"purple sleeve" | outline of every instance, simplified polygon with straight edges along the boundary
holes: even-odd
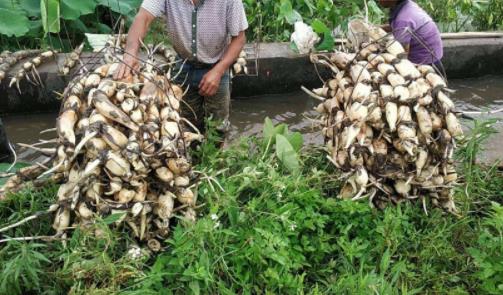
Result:
[[[405,21],[398,21],[394,23],[392,28],[395,39],[399,42],[404,46],[406,46],[410,44],[412,37],[411,32],[413,29],[413,24],[409,22]]]

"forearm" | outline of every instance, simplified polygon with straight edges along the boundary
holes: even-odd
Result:
[[[232,38],[227,50],[221,60],[215,67],[222,75],[227,69],[229,69],[232,65],[237,59],[245,44],[246,40],[245,35],[243,30],[238,36]]]
[[[148,31],[150,24],[154,18],[154,17],[147,12],[140,8],[140,11],[135,18],[131,27],[128,33],[127,41],[125,50],[127,54],[134,56],[138,54],[140,46],[140,40],[144,39]]]

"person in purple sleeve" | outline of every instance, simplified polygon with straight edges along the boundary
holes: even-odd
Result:
[[[416,3],[412,0],[378,0],[381,6],[391,9],[389,22],[390,28],[396,39],[405,47],[408,52],[408,57],[411,62],[418,64],[433,64],[438,65],[443,56],[443,46],[438,27],[429,15]]]

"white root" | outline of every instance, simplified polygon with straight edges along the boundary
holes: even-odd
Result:
[[[5,243],[10,240],[65,239],[69,231],[76,226],[91,224],[97,218],[102,218],[115,213],[121,215],[115,224],[128,226],[135,237],[148,243],[155,249],[163,249],[160,240],[165,240],[170,231],[170,222],[179,211],[186,221],[196,220],[197,199],[196,180],[188,153],[191,142],[205,138],[194,124],[180,115],[180,105],[187,90],[172,82],[182,73],[182,68],[171,78],[172,61],[166,76],[157,67],[154,55],[150,53],[147,61],[139,61],[139,68],[134,70],[130,80],[124,81],[114,81],[111,74],[118,68],[119,62],[115,46],[117,40],[112,40],[105,52],[105,59],[111,61],[90,72],[85,69],[69,83],[62,95],[62,108],[56,128],[45,130],[41,134],[56,131],[56,140],[38,142],[32,145],[24,144],[19,145],[52,156],[47,163],[39,163],[31,170],[21,169],[9,179],[0,192],[15,192],[25,180],[38,184],[50,179],[60,184],[57,195],[57,203],[47,211],[41,212],[1,229],[0,232],[5,232],[31,221],[44,214],[53,214],[55,236],[16,237],[0,240]],[[53,51],[40,54],[40,60],[33,60],[25,65],[23,70],[32,72],[33,82],[38,81],[36,67],[46,59],[54,57]],[[67,60],[65,72],[67,74],[78,58],[78,52],[72,52]],[[246,74],[245,57],[241,56],[237,62]],[[212,178],[211,183],[223,188]],[[43,145],[51,143],[55,145],[47,148]]]
[[[324,137],[329,161],[342,171],[345,182],[339,194],[339,198],[358,200],[369,198],[369,205],[383,209],[387,203],[398,203],[404,201],[422,201],[426,213],[426,199],[437,200],[430,202],[450,212],[455,212],[452,189],[458,178],[453,161],[456,140],[463,137],[462,129],[456,116],[455,103],[447,96],[450,92],[444,79],[430,66],[418,66],[407,60],[404,48],[393,36],[370,24],[363,25],[357,20],[350,23],[350,29],[358,28],[359,37],[352,46],[358,52],[352,53],[340,52],[311,55],[311,61],[317,64],[328,59],[340,69],[331,71],[333,78],[314,91],[304,91],[321,102],[315,109],[320,113],[321,132]],[[361,42],[366,39],[369,43]]]
[[[302,90],[311,97],[316,99],[320,101],[324,101],[327,99],[323,97],[316,94],[305,87],[303,86],[301,86],[301,90]]]

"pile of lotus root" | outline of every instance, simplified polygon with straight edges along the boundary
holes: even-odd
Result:
[[[399,42],[390,34],[377,27],[361,22],[354,22],[350,25],[352,36],[353,53],[337,52],[323,54],[313,54],[311,58],[314,63],[326,66],[332,71],[333,76],[322,87],[311,92],[305,89],[312,96],[322,101],[316,109],[321,114],[322,130],[331,162],[345,173],[346,182],[340,194],[340,198],[357,200],[367,197],[372,205],[382,208],[391,202],[395,204],[406,200],[420,200],[425,208],[428,201],[451,212],[456,212],[452,189],[457,179],[453,155],[457,140],[464,135],[455,113],[455,106],[447,94],[449,90],[445,81],[431,65],[414,65],[407,58],[407,53]]]
[[[195,220],[196,194],[194,176],[187,150],[193,141],[199,141],[203,138],[196,129],[179,114],[184,92],[181,86],[174,84],[171,69],[176,62],[167,64],[168,69],[160,70],[154,57],[155,47],[145,61],[140,61],[140,68],[126,81],[114,81],[113,76],[120,64],[118,58],[110,59],[114,52],[108,51],[108,62],[88,71],[84,71],[71,80],[64,92],[60,112],[56,123],[57,145],[48,162],[21,169],[17,174],[9,179],[1,191],[0,195],[17,191],[27,182],[35,183],[50,179],[60,184],[55,204],[47,211],[54,214],[53,226],[57,236],[64,236],[69,227],[90,225],[97,216],[105,217],[115,213],[119,220],[115,223],[126,225],[134,237],[148,242],[152,249],[159,249],[159,240],[163,240],[169,233],[171,221],[175,214],[189,220]]]

